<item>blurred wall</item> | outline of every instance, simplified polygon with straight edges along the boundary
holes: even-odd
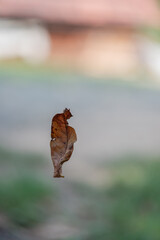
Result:
[[[1,20],[0,23],[0,58],[1,60],[10,59],[14,59],[19,58],[26,61],[33,63],[34,62],[40,62],[44,61],[49,57],[50,53],[50,38],[47,29],[45,28],[41,25],[34,21],[24,20]]]
[[[138,70],[139,63],[139,59],[137,49],[137,40],[135,37],[136,33],[133,29],[123,28],[113,28],[111,29],[104,29],[102,30],[92,29],[68,32],[58,32],[52,33],[52,59],[54,64],[64,65],[70,68],[75,68],[80,71],[84,72],[88,74],[93,74],[99,76],[104,76],[108,74],[113,75],[117,75],[130,74]]]

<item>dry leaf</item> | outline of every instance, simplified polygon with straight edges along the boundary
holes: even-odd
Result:
[[[51,156],[54,167],[54,177],[60,178],[61,177],[65,177],[61,175],[62,173],[62,164],[70,159],[71,156],[73,151],[73,146],[77,139],[76,133],[74,129],[68,125],[67,119],[70,119],[72,116],[70,110],[66,109],[61,114],[57,114],[53,117],[52,121],[51,130],[51,139],[50,144],[51,152]]]

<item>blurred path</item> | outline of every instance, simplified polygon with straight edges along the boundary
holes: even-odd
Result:
[[[66,78],[66,82],[30,82],[0,82],[0,145],[6,146],[10,148],[41,152],[50,160],[49,140],[50,142],[50,126],[52,117],[55,113],[60,112],[66,107],[70,108],[74,117],[69,120],[70,125],[75,128],[78,136],[78,141],[75,145],[75,150],[71,159],[64,167],[66,174],[72,167],[72,177],[76,176],[82,178],[83,171],[87,168],[87,173],[85,172],[83,178],[88,178],[86,174],[91,176],[98,162],[120,155],[134,153],[147,155],[151,154],[155,155],[160,153],[160,94],[159,90],[147,89],[122,85],[105,84],[88,82],[81,79],[78,81],[70,82]],[[95,164],[94,169],[91,162]]]

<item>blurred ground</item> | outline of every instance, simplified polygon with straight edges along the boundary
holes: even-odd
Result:
[[[75,181],[69,181],[67,176],[65,179],[55,180],[49,177],[49,170],[47,166],[46,158],[36,154],[23,153],[0,149],[0,161],[1,165],[0,186],[0,239],[5,240],[61,240],[71,240],[75,239],[84,240],[97,239],[104,240],[108,238],[115,240],[118,238],[121,240],[136,239],[146,240],[148,237],[154,240],[158,240],[160,235],[159,227],[160,215],[160,211],[159,202],[160,198],[159,181],[159,174],[160,164],[159,157],[138,157],[134,156],[121,159],[121,161],[113,161],[111,162],[106,159],[101,167],[108,177],[108,180],[103,182],[103,187],[92,186],[86,182],[82,184]]]
[[[76,129],[78,137],[78,141],[75,145],[75,150],[72,158],[64,170],[69,177],[74,178],[85,178],[91,178],[93,165],[102,161],[104,157],[109,159],[128,154],[155,155],[160,154],[159,141],[160,143],[160,130],[159,126],[160,118],[160,98],[159,89],[151,88],[144,85],[143,87],[123,82],[100,81],[75,75],[49,75],[41,74],[34,78],[26,75],[24,81],[24,76],[6,76],[1,76],[0,87],[0,130],[1,134],[0,141],[1,145],[11,149],[30,151],[41,153],[50,159],[49,145],[50,137],[50,127],[52,116],[58,112],[62,112],[65,107],[70,108],[74,116],[70,121],[70,125]]]
[[[5,240],[71,240],[75,239],[80,240],[98,239],[103,240],[112,237],[113,240],[122,239],[130,240],[134,239],[145,240],[148,234],[152,240],[159,240],[160,235],[158,226],[159,218],[157,214],[159,210],[158,204],[159,200],[159,160],[160,150],[159,146],[160,138],[160,130],[159,126],[160,116],[160,90],[158,85],[154,85],[146,80],[134,82],[119,81],[111,79],[95,79],[76,74],[51,72],[38,68],[38,71],[20,71],[15,68],[11,71],[3,68],[0,75],[0,161],[1,165],[0,172],[0,239]],[[76,129],[78,140],[75,145],[75,149],[70,161],[63,165],[64,179],[53,180],[53,170],[49,147],[51,118],[58,112],[62,112],[65,107],[70,108],[74,117],[69,120],[70,125]],[[155,226],[151,219],[156,218]]]

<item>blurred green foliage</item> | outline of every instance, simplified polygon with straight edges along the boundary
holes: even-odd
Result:
[[[141,29],[143,28],[140,29],[141,33],[145,34],[143,35],[147,37],[148,37],[153,40],[156,41],[160,42],[160,28],[150,27],[144,27],[146,28]]]
[[[90,190],[85,187],[79,186],[77,192],[81,191],[82,196],[88,198],[88,204],[83,204],[83,210],[86,215],[83,215],[87,234],[75,239],[84,240],[107,240],[105,239],[116,240],[156,240],[160,240],[160,189],[159,185],[160,181],[160,161],[157,159],[146,159],[140,160],[132,158],[134,159],[121,160],[108,164],[107,169],[111,176],[111,180],[109,186],[108,184],[102,189],[94,190]]]
[[[30,227],[44,220],[49,214],[49,207],[54,195],[55,189],[50,185],[49,181],[47,182],[43,176],[42,171],[44,168],[44,163],[45,161],[42,157],[35,154],[20,153],[7,151],[2,148],[0,150],[0,162],[1,166],[0,171],[0,212],[6,216],[14,224],[26,227]]]
[[[46,176],[44,173],[46,164],[45,159],[38,155],[12,152],[5,151],[4,149],[0,149],[0,161],[1,165],[0,172],[0,212],[6,215],[10,221],[18,226],[30,227],[46,219],[50,213],[53,221],[56,217],[66,224],[74,227],[79,230],[77,235],[66,240],[104,240],[108,239],[113,240],[160,240],[160,189],[159,185],[160,179],[160,158],[154,158],[146,157],[142,158],[132,157],[123,158],[116,161],[107,162],[106,169],[106,174],[108,174],[107,181],[102,187],[95,187],[80,183],[67,181],[60,182],[55,186],[59,186],[62,195],[56,204],[58,211],[51,210],[54,206],[55,197],[57,197],[57,192],[48,179],[46,182]]]
[[[108,233],[111,239],[117,239],[130,240],[134,239],[141,240],[150,240],[148,239],[156,240],[160,239],[160,230],[159,226],[160,220],[160,189],[159,185],[160,179],[160,161],[153,161],[152,159],[149,161],[134,161],[134,160],[127,162],[118,164],[114,166],[116,173],[116,181],[110,189],[106,191],[107,196],[108,200],[108,206],[106,212],[106,218],[109,218],[110,222],[110,226],[108,228]]]

